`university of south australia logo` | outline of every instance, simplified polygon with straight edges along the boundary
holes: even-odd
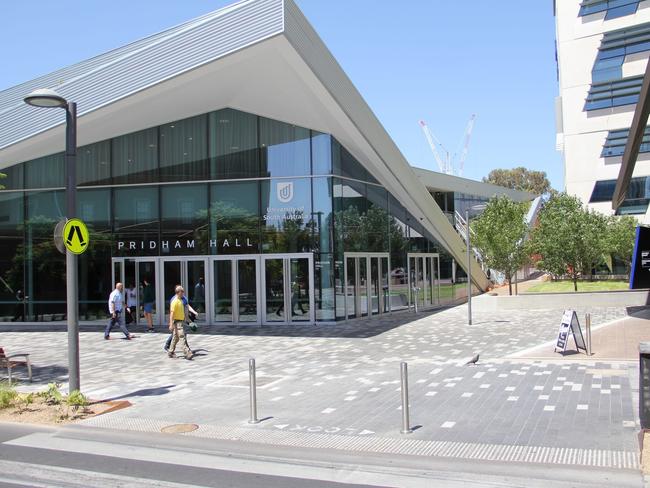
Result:
[[[293,188],[293,182],[278,182],[276,188],[277,196],[278,200],[282,203],[286,203],[290,202],[293,198],[294,193]]]

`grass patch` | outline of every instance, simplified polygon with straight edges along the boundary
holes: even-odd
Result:
[[[603,281],[577,281],[578,292],[608,291],[625,290],[629,289],[629,281],[615,280],[605,280]],[[574,292],[574,286],[572,281],[568,280],[562,280],[560,281],[554,281],[542,282],[532,286],[525,291],[519,293],[547,293]]]

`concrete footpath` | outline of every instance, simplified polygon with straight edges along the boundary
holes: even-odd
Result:
[[[90,398],[128,399],[134,406],[82,422],[75,429],[103,428],[152,435],[173,424],[192,423],[199,429],[173,438],[237,443],[245,447],[257,446],[269,454],[284,449],[338,453],[354,461],[388,455],[394,468],[412,461],[470,464],[489,472],[492,466],[530,467],[531,472],[552,466],[555,474],[575,470],[576,484],[586,472],[603,479],[588,486],[642,486],[638,465],[636,393],[637,383],[636,362],[627,357],[579,358],[569,361],[557,355],[519,358],[509,356],[551,342],[556,335],[563,310],[543,310],[476,314],[474,327],[466,326],[466,306],[433,313],[401,314],[324,327],[211,327],[208,334],[190,335],[191,346],[199,352],[193,361],[167,358],[161,347],[166,334],[144,334],[132,341],[102,339],[100,331],[81,334],[82,387]],[[31,351],[35,367],[35,383],[20,388],[37,389],[52,381],[65,382],[65,332],[6,332],[1,339],[8,352]],[[401,434],[399,362],[408,361],[412,434]],[[258,364],[259,425],[248,425],[248,358],[255,357]],[[580,317],[590,311],[594,327],[629,316],[625,308],[578,310]],[[464,364],[475,352],[481,355],[476,366]],[[629,334],[629,341],[640,336]]]

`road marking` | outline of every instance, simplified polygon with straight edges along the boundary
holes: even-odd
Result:
[[[100,486],[108,488],[137,488],[154,485],[163,488],[183,488],[198,487],[198,485],[170,482],[162,480],[148,479],[87,470],[83,470],[49,465],[40,465],[33,463],[0,460],[0,471],[2,475],[2,481],[6,483],[13,483],[19,485],[47,488],[54,486],[64,486],[72,488],[86,488],[92,486]]]

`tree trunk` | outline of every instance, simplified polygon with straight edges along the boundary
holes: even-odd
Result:
[[[577,274],[575,274],[573,275],[574,291],[576,292],[578,291],[577,282]]]
[[[512,282],[510,273],[506,273],[506,277],[508,281],[509,287],[509,295],[512,296]]]

